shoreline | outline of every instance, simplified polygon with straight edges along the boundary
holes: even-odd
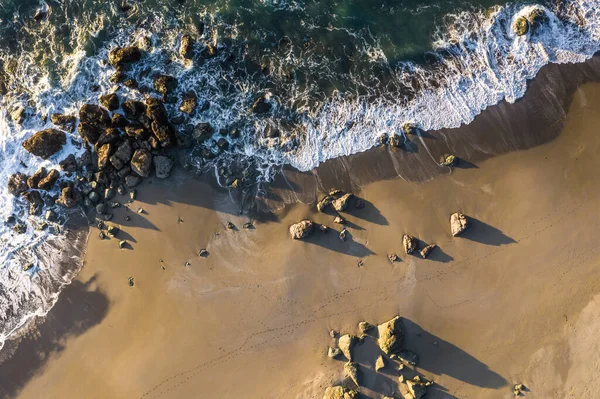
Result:
[[[172,177],[173,181],[158,181],[151,179],[153,184],[145,184],[140,189],[140,200],[144,208],[148,207],[148,213],[133,219],[131,224],[120,223],[123,227],[123,233],[130,235],[133,251],[118,251],[115,239],[101,245],[94,241],[94,233],[90,235],[90,252],[86,258],[86,264],[74,284],[72,293],[64,293],[55,308],[62,306],[48,316],[48,330],[44,332],[44,325],[38,327],[40,338],[25,338],[12,360],[18,357],[23,361],[21,368],[28,368],[21,351],[31,350],[31,356],[35,356],[39,344],[50,356],[49,362],[41,370],[51,373],[42,384],[38,376],[27,384],[28,378],[22,383],[26,388],[21,397],[35,396],[35,392],[50,385],[59,392],[73,382],[57,369],[61,367],[73,368],[81,366],[86,379],[79,384],[89,383],[101,389],[97,394],[115,394],[111,397],[124,397],[141,396],[145,391],[147,397],[154,397],[172,384],[160,385],[160,381],[181,381],[183,392],[187,390],[183,381],[194,380],[193,387],[205,386],[202,382],[222,375],[216,370],[211,374],[204,365],[202,370],[210,376],[199,376],[196,367],[201,364],[185,357],[188,350],[208,360],[217,368],[227,363],[226,357],[230,356],[236,359],[236,368],[223,386],[229,386],[237,377],[247,389],[251,381],[245,380],[241,371],[251,369],[251,360],[239,359],[236,349],[256,355],[252,348],[265,348],[265,358],[259,360],[259,371],[266,372],[269,361],[273,361],[282,368],[278,371],[271,370],[279,378],[273,378],[281,390],[288,381],[294,392],[309,392],[308,397],[322,397],[324,386],[340,376],[341,365],[324,358],[322,351],[326,348],[328,336],[327,328],[337,328],[341,330],[354,330],[359,317],[380,322],[389,319],[394,311],[409,318],[412,324],[407,329],[412,332],[423,330],[427,342],[435,340],[443,343],[445,353],[448,358],[440,363],[446,364],[452,360],[450,355],[461,347],[454,342],[463,342],[467,339],[448,322],[452,320],[472,325],[473,323],[459,318],[454,314],[446,320],[438,322],[425,315],[447,301],[443,306],[449,309],[462,306],[475,313],[473,301],[464,303],[464,284],[457,284],[454,290],[440,284],[442,279],[460,279],[456,274],[465,269],[472,271],[476,277],[484,280],[479,288],[479,281],[469,279],[469,293],[476,293],[486,301],[485,287],[493,286],[495,277],[505,282],[506,274],[494,274],[501,270],[497,264],[490,276],[476,269],[472,262],[491,257],[496,253],[487,247],[510,247],[527,238],[504,234],[504,227],[513,232],[512,222],[527,232],[533,227],[522,225],[514,216],[504,221],[496,211],[489,213],[485,211],[485,201],[496,201],[513,204],[508,194],[492,190],[494,196],[482,189],[473,191],[477,199],[471,199],[457,191],[456,182],[464,179],[466,188],[485,187],[488,179],[501,185],[506,189],[511,187],[503,173],[507,168],[512,172],[508,175],[520,183],[524,179],[518,173],[526,173],[529,169],[538,171],[545,179],[541,186],[547,190],[554,190],[551,180],[540,171],[540,165],[531,160],[522,161],[518,156],[529,151],[510,152],[484,160],[476,157],[485,155],[485,151],[480,149],[466,156],[456,152],[458,156],[476,164],[476,168],[483,170],[455,169],[452,174],[432,180],[431,157],[424,155],[425,151],[418,152],[418,163],[406,161],[406,168],[422,167],[426,172],[422,174],[425,178],[415,183],[404,184],[401,180],[391,181],[380,178],[375,183],[363,183],[367,178],[355,175],[363,170],[369,178],[373,171],[366,167],[371,159],[380,159],[381,149],[376,149],[367,154],[361,154],[327,163],[313,174],[288,173],[285,177],[303,191],[299,202],[311,203],[317,187],[325,188],[338,187],[355,191],[359,185],[362,189],[361,194],[369,203],[363,214],[348,216],[353,225],[353,241],[347,245],[339,243],[335,233],[309,240],[304,244],[289,241],[286,232],[286,224],[308,216],[319,222],[331,222],[330,218],[300,204],[288,207],[268,220],[256,224],[256,230],[246,231],[239,228],[248,218],[236,216],[237,211],[226,190],[214,190],[207,183],[186,177],[179,173]],[[179,374],[165,370],[146,370],[136,378],[137,384],[135,388],[126,386],[124,378],[113,374],[109,384],[103,384],[98,375],[92,378],[91,359],[87,359],[86,348],[92,349],[86,340],[111,348],[119,346],[117,366],[123,367],[127,364],[139,373],[152,356],[161,355],[169,370],[185,370]],[[399,241],[403,228],[428,242],[436,242],[441,247],[431,260],[437,266],[427,272],[421,271],[422,261],[401,255],[403,261],[391,267],[384,255],[392,246],[399,253],[401,247]],[[465,208],[468,214],[484,215],[489,217],[476,224],[469,240],[476,245],[475,256],[466,256],[471,251],[463,241],[456,244],[447,238],[444,232],[447,228],[445,218],[451,209]],[[108,321],[127,326],[158,347],[149,350],[152,354],[140,352],[142,345],[125,340],[114,342],[105,337],[111,330],[105,326]],[[252,333],[239,345],[222,353],[218,345],[238,342],[236,334],[255,330],[254,319],[244,312],[235,309],[234,304],[239,305],[245,302],[267,308],[263,310],[252,309],[264,317],[259,321],[264,328]],[[79,325],[87,328],[57,332],[55,345],[44,346],[43,341],[52,342],[52,331],[59,325],[71,318],[74,309],[62,310],[71,306],[79,311],[84,322]],[[531,139],[534,144],[530,148],[541,163],[540,155],[549,145],[555,152],[559,146],[553,139],[560,140],[562,136],[547,137],[542,135],[534,138],[524,137],[524,141]],[[473,367],[494,383],[494,389],[484,389],[484,397],[489,397],[500,384],[507,384],[507,376],[501,377],[504,382],[480,366],[480,362],[468,353],[463,357],[467,363],[475,363]],[[439,358],[431,348],[421,343],[413,343],[423,355],[424,368],[432,375],[439,375],[440,369],[434,364]],[[186,320],[184,311],[179,315],[171,315],[171,305],[181,306],[196,318],[207,321],[210,326],[226,336],[215,336],[201,323]],[[395,293],[387,294],[384,289],[401,288],[409,290],[410,304],[378,304],[386,298],[401,299],[402,295]],[[307,385],[292,379],[299,370],[307,376],[316,364],[320,364],[323,371],[314,378],[315,386]],[[306,252],[307,259],[331,261],[334,266],[339,262],[345,267],[333,266],[331,275],[322,271],[323,264],[307,265],[295,259]],[[362,283],[377,300],[371,298],[367,305],[357,306],[341,305],[337,296],[350,298],[351,305],[359,305],[361,296],[360,292]],[[189,341],[194,336],[176,329],[188,326],[208,342],[199,353]],[[171,334],[159,327],[162,318],[177,323],[169,326],[182,334],[178,345],[174,342],[165,342]],[[278,352],[284,348],[297,356],[307,353],[312,353],[293,367],[284,361],[284,357]],[[311,316],[298,303],[318,296],[316,310],[317,315]],[[137,276],[132,298],[128,298],[129,292],[124,290],[128,273]],[[10,361],[0,365],[0,370],[10,368],[9,373],[0,373],[0,375],[20,376],[23,369],[9,365]],[[221,313],[228,314],[226,318],[236,329],[235,334],[224,331],[219,317]],[[125,270],[107,270],[103,262],[103,257],[122,266],[134,266]],[[537,223],[544,223],[543,211],[562,204],[548,204],[546,208],[540,204],[540,210],[535,210]],[[453,375],[447,383],[442,376],[442,384],[446,383],[453,389],[469,389],[461,386],[455,388],[453,380],[464,380],[468,377]],[[443,192],[457,194],[452,204],[446,203],[436,195]],[[161,250],[170,256],[168,270],[160,270]],[[193,258],[204,245],[210,253],[204,264],[202,259]],[[582,300],[567,306],[570,314],[580,314]],[[419,289],[419,284],[428,284],[427,297],[418,297],[414,292]],[[482,116],[483,121],[471,129],[483,129],[495,120]],[[526,97],[508,108],[519,107],[519,103],[535,99],[541,93],[533,92],[530,97]],[[240,231],[228,231],[222,226],[231,219]],[[498,350],[493,347],[475,348],[478,353],[493,353]],[[266,252],[268,262],[263,263],[253,251]],[[232,388],[225,396],[232,396],[245,392],[240,388]],[[505,168],[486,167],[490,163],[503,166],[502,159],[510,159]],[[190,226],[189,218],[183,215],[193,215],[192,220],[202,220],[201,226],[196,225]],[[506,368],[505,360],[494,358],[494,366]],[[275,342],[273,347],[266,341],[255,337],[270,336]],[[561,115],[547,114],[545,121],[560,119]],[[288,191],[287,195],[298,197],[297,190],[285,190],[285,186],[280,191]],[[359,259],[365,259],[365,266],[359,269],[355,267]],[[189,192],[193,190],[211,193],[206,197]],[[186,259],[194,259],[190,269],[184,269]],[[329,303],[342,307],[343,311],[336,313]],[[310,279],[312,272],[322,278],[323,282]],[[425,197],[433,203],[430,207],[420,203]],[[129,340],[135,340],[134,333],[122,328],[122,333],[130,333]],[[261,374],[257,380],[267,384],[270,380]],[[505,332],[492,331],[487,334],[493,338]],[[300,277],[301,282],[287,283],[280,282]],[[375,172],[390,171],[387,167],[377,166]],[[143,314],[142,318],[128,312],[135,309]],[[565,212],[559,211],[563,219],[558,219],[557,223],[565,223]],[[545,80],[541,80],[537,90],[543,92]],[[223,298],[234,299],[234,303],[220,303]],[[110,370],[106,358],[101,364],[105,370]],[[459,268],[446,268],[458,262],[464,264]],[[160,328],[161,332],[149,333],[145,328],[153,329]],[[503,110],[498,109],[493,117],[502,117]],[[507,147],[517,145],[509,140],[502,144]],[[318,325],[307,331],[303,326],[308,324]],[[130,318],[144,325],[130,325]],[[434,331],[441,331],[445,334],[442,340]],[[335,289],[331,298],[323,293]],[[379,383],[386,385],[387,381],[380,382],[370,387],[376,390]],[[115,220],[121,220],[122,213],[115,213]],[[577,316],[568,316],[572,323],[576,323]],[[273,297],[278,300],[276,306],[269,303]],[[306,317],[300,321],[294,321],[296,315]],[[342,177],[339,172],[347,169],[351,170]],[[155,266],[149,270],[143,267],[149,263]],[[518,358],[527,360],[527,355],[520,353]],[[443,293],[451,300],[437,298]],[[580,77],[584,77],[586,67],[582,67]],[[491,242],[482,242],[478,237],[485,237]],[[591,146],[596,143],[582,142],[583,146]],[[390,236],[396,236],[393,244],[388,241]],[[571,207],[573,212],[580,212],[581,208]],[[238,291],[247,291],[247,294],[237,296]],[[144,381],[159,381],[158,386]],[[351,283],[356,279],[361,282],[358,286]],[[301,270],[310,272],[297,277]],[[526,105],[522,105],[524,113],[529,112]],[[182,223],[177,223],[175,217],[184,219]],[[260,293],[260,287],[266,289],[267,294]],[[433,286],[438,296],[430,294]],[[525,214],[522,204],[517,210]],[[210,271],[218,271],[217,276],[210,275]],[[510,291],[518,294],[518,289],[512,287]],[[470,125],[456,130],[469,130]],[[531,280],[526,276],[521,276],[525,282]],[[257,390],[267,397],[269,392]],[[444,146],[430,145],[437,150]],[[594,291],[594,287],[588,287],[586,292]],[[317,314],[323,309],[327,311],[322,315]],[[403,209],[411,209],[419,211],[407,212]],[[535,91],[536,79],[531,85]],[[404,207],[398,207],[397,202],[403,203]],[[307,183],[314,179],[313,187]],[[129,343],[137,347],[130,350]],[[592,63],[596,65],[599,59],[594,59]],[[220,236],[213,236],[218,229]],[[296,344],[291,338],[300,339]],[[446,252],[449,246],[454,252]],[[392,275],[396,277],[385,283]],[[344,291],[344,286],[353,287]],[[206,309],[212,306],[219,310]],[[426,215],[433,210],[433,216]],[[84,303],[76,304],[82,298]],[[149,244],[154,243],[160,250]],[[537,272],[542,272],[538,264]],[[89,295],[93,299],[83,299]],[[248,351],[244,346],[252,346]],[[523,137],[516,134],[510,137]],[[359,166],[347,168],[353,164]],[[241,266],[247,260],[247,266]],[[135,359],[136,353],[141,359]],[[34,370],[31,377],[37,375]],[[253,344],[252,339],[259,339]],[[557,239],[554,231],[553,239]],[[233,249],[242,253],[234,253]],[[531,316],[531,308],[527,312]],[[425,321],[418,322],[421,317]],[[535,193],[529,193],[535,198]]]

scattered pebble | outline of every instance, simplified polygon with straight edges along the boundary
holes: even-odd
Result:
[[[340,216],[336,216],[334,220],[334,223],[339,224],[346,224],[346,220]]]
[[[393,254],[388,255],[388,258],[392,263],[400,261],[400,260],[399,256],[395,253],[391,253]]]
[[[243,228],[247,229],[251,229],[255,227],[254,226],[253,223],[249,222],[245,223],[244,222]]]
[[[127,242],[123,240],[124,241],[120,241],[119,244],[119,248],[122,249],[126,246]]]
[[[231,222],[227,222],[226,226],[227,228],[227,229],[231,230],[235,229],[235,225]]]
[[[134,279],[133,277],[129,277],[128,280],[128,282],[129,286],[133,287],[134,285]]]
[[[187,261],[184,266],[188,267],[192,265],[191,264],[189,261]]]
[[[347,229],[343,229],[339,234],[339,237],[341,241],[345,241],[347,238],[349,234],[348,230]]]
[[[137,212],[137,213],[141,214],[145,212],[143,208],[140,207]]]
[[[102,231],[100,231],[99,234],[99,238],[102,240],[104,240],[106,237],[105,233]]]
[[[358,263],[358,267],[363,267],[364,265],[364,264],[363,260],[359,260]]]
[[[129,194],[130,196],[131,201],[135,200],[136,198],[136,190],[134,189],[132,189]]]
[[[126,220],[124,221],[130,221],[131,217],[130,219],[130,216],[126,215],[124,219]]]
[[[201,249],[199,253],[199,256],[204,257],[208,257],[209,253],[206,249]]]

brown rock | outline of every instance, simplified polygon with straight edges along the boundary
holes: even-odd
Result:
[[[126,64],[136,62],[140,60],[142,53],[138,47],[131,46],[129,47],[118,47],[110,51],[108,57],[109,61],[113,66],[117,67],[122,66]]]
[[[28,179],[26,175],[22,173],[15,173],[9,177],[8,182],[8,189],[10,193],[16,196],[20,195],[23,192],[27,191],[29,187],[28,186],[27,181]]]
[[[43,190],[51,190],[54,186],[57,181],[60,177],[60,172],[55,169],[51,169],[48,174],[38,182],[38,189]]]
[[[457,211],[456,213],[452,214],[450,218],[451,230],[453,236],[457,236],[466,230],[468,226],[468,220],[466,215]]]
[[[51,122],[55,125],[59,127],[63,130],[70,132],[74,132],[76,121],[77,120],[75,116],[71,115],[59,114],[57,113],[50,116]]]
[[[353,198],[353,194],[349,193],[342,195],[341,197],[337,199],[332,201],[332,204],[335,210],[339,212],[345,211],[347,208],[351,199]]]
[[[36,133],[31,137],[23,142],[23,147],[32,154],[42,158],[43,159],[47,159],[56,153],[59,152],[66,143],[66,135],[64,132],[50,128]]]
[[[38,188],[38,185],[41,180],[47,175],[47,171],[44,167],[40,167],[32,176],[27,179],[27,184],[29,188],[36,189]]]
[[[349,362],[345,363],[344,366],[344,370],[346,374],[356,385],[358,388],[360,385],[361,373],[359,369],[357,364],[349,361]]]
[[[140,149],[135,151],[131,160],[131,167],[133,171],[142,177],[148,177],[150,173],[152,160],[151,154],[145,150]]]
[[[425,259],[429,256],[429,255],[436,247],[435,243],[427,246],[420,251],[421,256]]]
[[[103,169],[108,165],[110,154],[111,156],[112,145],[110,144],[104,144],[97,150],[98,162],[98,168],[102,170]]]
[[[401,317],[397,316],[395,318],[379,325],[378,330],[379,335],[378,344],[382,351],[388,355],[397,353],[401,350],[404,336],[404,328]]]
[[[413,237],[407,234],[404,234],[403,239],[403,246],[406,254],[411,254],[417,247],[417,240]]]
[[[111,94],[107,94],[100,97],[99,101],[101,105],[110,111],[113,111],[119,108],[120,104],[118,95],[115,93],[109,93]]]

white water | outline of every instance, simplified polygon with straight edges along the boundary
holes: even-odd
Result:
[[[262,158],[262,171],[268,175],[272,165],[290,164],[300,170],[308,171],[328,159],[368,150],[374,146],[381,134],[402,133],[401,126],[410,121],[425,130],[456,127],[471,122],[482,110],[503,100],[514,102],[525,93],[528,79],[533,78],[541,67],[549,63],[583,62],[600,49],[600,2],[596,0],[574,0],[566,15],[557,18],[548,9],[549,22],[535,33],[520,37],[514,35],[510,27],[515,18],[528,12],[533,8],[512,5],[499,9],[490,16],[457,15],[435,38],[436,47],[443,48],[457,42],[461,50],[455,58],[446,61],[447,71],[441,88],[424,90],[408,103],[383,99],[367,101],[360,97],[349,100],[340,95],[319,107],[308,108],[303,120],[305,135],[298,149],[283,151],[278,146],[267,148],[267,140],[243,139],[236,151],[240,154]],[[27,233],[20,235],[0,223],[0,347],[6,338],[33,317],[43,315],[51,308],[63,286],[69,283],[79,269],[82,254],[77,251],[70,268],[64,266],[64,256],[80,244],[67,237],[37,230],[33,227],[42,220],[38,217],[28,217],[24,211],[24,202],[11,196],[6,189],[7,176],[17,171],[31,174],[41,166],[52,168],[68,153],[75,153],[79,150],[71,144],[49,161],[43,161],[28,154],[21,146],[21,142],[35,132],[51,125],[39,116],[56,112],[73,113],[85,102],[96,102],[100,94],[108,91],[111,86],[108,79],[113,70],[101,62],[107,51],[106,47],[91,57],[80,50],[62,60],[65,72],[58,83],[51,84],[44,75],[24,69],[15,73],[22,79],[35,106],[28,109],[36,115],[27,119],[24,126],[16,126],[5,113],[19,102],[26,105],[17,92],[0,100],[0,221],[13,214],[28,225]],[[235,95],[222,95],[228,101],[219,101],[221,80],[228,78],[219,69],[217,61],[209,61],[203,66],[191,68],[179,60],[170,66],[168,72],[178,77],[181,88],[201,87],[198,103],[211,99],[211,109],[191,122],[209,121],[217,130],[247,117],[247,104],[256,97],[255,86],[250,82],[239,80],[234,82],[237,89]],[[160,48],[176,49],[179,32],[175,30],[164,35],[159,46],[149,48],[150,57],[137,68],[141,70],[161,58]],[[127,44],[129,40],[147,36],[158,38],[151,31],[140,29],[120,33],[110,46]],[[428,72],[413,64],[406,64],[397,71],[397,80],[402,81],[405,72],[424,76]],[[374,47],[368,53],[376,60],[384,58],[383,52]],[[257,119],[252,122],[258,132],[264,128],[266,120]],[[89,90],[91,80],[102,88],[97,94]],[[292,92],[293,101],[301,101],[307,94]],[[22,270],[22,264],[32,262],[37,266],[26,272]],[[133,98],[141,95],[126,90],[121,96]],[[150,77],[139,79],[141,85],[151,84]],[[75,132],[69,138],[80,139]]]

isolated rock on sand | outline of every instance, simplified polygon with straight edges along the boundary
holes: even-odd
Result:
[[[346,210],[349,204],[349,203],[353,196],[350,192],[331,202],[333,206],[336,211],[341,212]]]
[[[326,388],[325,393],[323,399],[358,399],[359,395],[357,391],[348,389],[341,386],[335,386]]]
[[[338,341],[338,346],[341,351],[348,360],[352,360],[352,351],[355,344],[357,340],[355,336],[348,334],[344,334],[346,335],[341,336]]]
[[[403,239],[403,246],[406,254],[411,254],[417,247],[417,240],[413,237],[407,234],[404,234]]]
[[[395,134],[391,136],[389,140],[389,146],[392,147],[398,148],[402,146],[404,143],[403,137],[397,134]]]
[[[119,67],[129,63],[138,62],[141,58],[141,50],[137,47],[132,46],[130,47],[118,47],[110,51],[108,58],[110,63],[115,67]]]
[[[153,156],[153,162],[155,170],[156,177],[162,179],[168,178],[171,170],[173,166],[173,161],[167,157],[163,156]]]
[[[374,328],[375,326],[365,321],[363,321],[358,324],[359,331],[362,333],[365,333],[370,330]]]
[[[420,251],[421,256],[425,259],[428,257],[431,252],[435,249],[437,245],[436,244],[432,244],[427,246]]]
[[[36,133],[31,137],[22,143],[23,147],[30,153],[43,159],[47,159],[62,149],[62,148],[66,143],[66,136],[64,132],[50,128]]]
[[[426,387],[430,385],[430,383],[425,382],[421,380],[419,376],[414,377],[416,378],[406,380],[405,382],[408,389],[408,392],[404,396],[405,399],[420,399],[425,396],[427,392]]]
[[[27,191],[29,187],[27,183],[28,177],[24,174],[19,172],[14,174],[9,177],[8,182],[8,189],[10,193],[16,196],[20,195],[23,192]]]
[[[327,195],[319,201],[318,200],[317,206],[317,210],[320,212],[324,212],[331,204],[333,200],[333,198]]]
[[[389,355],[398,353],[401,349],[404,335],[404,328],[401,316],[396,316],[396,317],[382,324],[378,325],[378,334],[379,332],[378,344],[384,353]]]
[[[385,359],[380,355],[377,359],[375,363],[375,369],[376,371],[380,371],[381,369],[385,368]]]
[[[314,228],[314,223],[309,220],[303,220],[300,222],[292,225],[289,229],[290,234],[293,239],[301,239],[309,236],[313,232]]]
[[[346,220],[342,217],[338,215],[338,216],[335,217],[333,222],[336,224],[346,224]]]
[[[152,159],[150,154],[147,150],[139,149],[135,151],[131,160],[131,167],[134,172],[143,177],[148,177],[150,173],[151,163]]]
[[[328,350],[328,357],[332,359],[333,359],[340,356],[342,353],[340,349],[339,348],[335,348],[329,347]]]
[[[468,226],[468,220],[466,215],[457,211],[456,213],[452,214],[450,218],[451,230],[452,236],[456,236],[460,234],[466,230]]]

